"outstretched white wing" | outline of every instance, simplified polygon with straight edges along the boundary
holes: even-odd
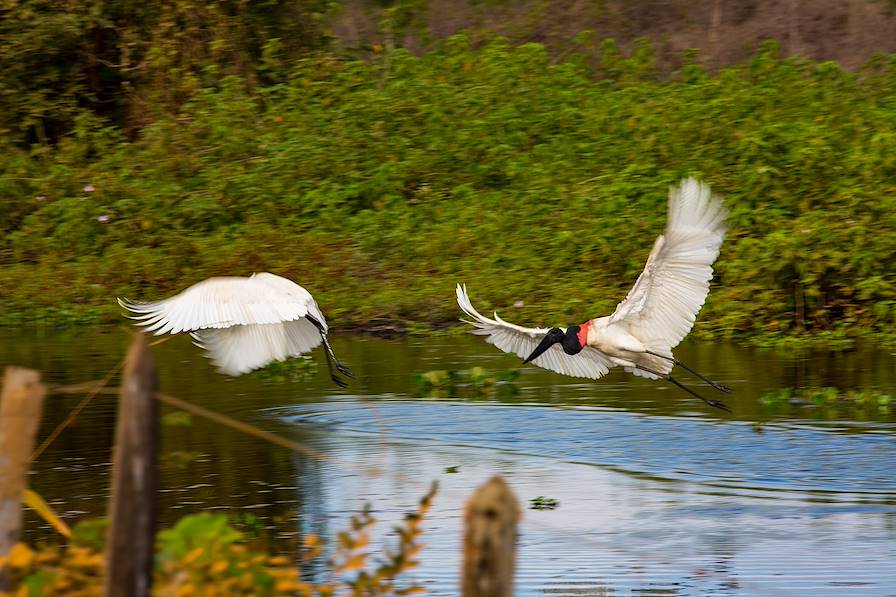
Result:
[[[132,319],[156,334],[190,332],[197,346],[204,349],[221,372],[231,375],[239,375],[264,366],[271,362],[284,360],[309,351],[322,342],[321,332],[306,316],[314,317],[327,333],[327,324],[315,301],[308,291],[288,279],[268,273],[260,273],[247,277],[216,277],[197,283],[175,296],[157,302],[137,302],[119,299],[121,305],[135,314]]]
[[[512,353],[522,358],[526,358],[532,353],[549,330],[545,328],[525,328],[502,320],[495,312],[493,320],[483,316],[472,306],[465,287],[458,284],[456,290],[458,306],[473,320],[461,320],[474,326],[473,334],[487,336],[486,341],[506,352]],[[540,367],[565,375],[593,379],[597,379],[605,375],[614,364],[605,356],[594,348],[586,347],[576,355],[567,355],[559,344],[555,344],[532,362]]]
[[[222,373],[236,376],[264,366],[274,361],[282,361],[305,353],[321,344],[322,338],[316,327],[304,317],[295,321],[271,324],[251,325],[240,325],[227,328],[199,330],[191,333],[195,344],[206,351],[208,356]]]
[[[198,283],[172,297],[154,302],[141,302],[118,299],[120,305],[135,314],[133,318],[155,334],[176,333],[213,328],[227,328],[238,325],[273,324],[296,320],[310,313],[318,317],[320,313],[312,297],[305,289],[286,279],[272,274],[264,273],[248,277],[215,277]],[[321,324],[326,325],[320,315]]]
[[[657,238],[643,270],[632,289],[610,317],[610,323],[623,323],[632,334],[652,349],[667,352],[676,345],[690,332],[697,314],[705,301],[713,271],[711,267],[719,252],[726,229],[725,223],[726,211],[719,198],[711,194],[710,187],[693,179],[684,179],[679,188],[670,189],[666,232]]]

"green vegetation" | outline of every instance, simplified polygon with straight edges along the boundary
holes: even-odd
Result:
[[[241,76],[249,84],[267,79],[278,58],[327,45],[327,36],[322,26],[324,14],[335,7],[329,0],[307,0],[300,3],[278,0],[247,2],[231,0],[163,0],[147,3],[113,0],[89,3],[72,1],[6,0],[0,17],[0,65],[0,141],[41,145],[59,142],[93,115],[131,134],[163,113],[172,114],[202,86],[227,73]]]
[[[462,394],[474,397],[499,395],[506,396],[516,394],[519,390],[514,383],[519,376],[519,371],[514,369],[490,372],[483,368],[478,366],[465,371],[434,370],[416,374],[416,379],[420,393],[428,397],[439,397],[450,396],[455,397]]]
[[[209,597],[298,595],[310,597],[343,594],[375,596],[416,594],[423,592],[421,586],[402,582],[401,576],[416,566],[423,518],[431,506],[436,490],[434,483],[429,493],[422,498],[416,511],[405,516],[404,523],[394,529],[397,536],[395,549],[386,549],[374,560],[369,548],[370,533],[376,521],[368,509],[351,518],[351,530],[339,533],[327,565],[330,578],[322,583],[310,583],[301,579],[294,561],[282,555],[270,555],[249,540],[252,533],[242,532],[233,526],[225,514],[202,513],[185,516],[172,527],[157,533],[153,595],[204,595]],[[64,546],[44,545],[35,549],[19,542],[0,561],[0,567],[12,585],[12,591],[1,595],[37,597],[71,594],[91,595],[100,594],[103,581],[106,520],[84,520],[73,528],[71,540]],[[302,558],[306,562],[321,556],[325,546],[315,534],[305,536]],[[252,519],[247,515],[239,519],[243,527]]]
[[[188,413],[181,411],[172,411],[159,418],[162,425],[173,427],[188,427],[192,425],[192,416]]]
[[[846,391],[831,387],[794,389],[790,388],[778,389],[763,396],[761,400],[764,407],[770,410],[779,411],[785,408],[814,408],[819,410],[829,418],[848,417],[854,420],[866,420],[878,415],[889,415],[894,401],[893,396],[872,391],[852,390]]]
[[[0,324],[121,322],[114,296],[156,299],[211,275],[272,271],[294,279],[314,293],[335,328],[389,326],[412,329],[457,321],[452,286],[463,280],[483,313],[495,307],[509,320],[528,325],[567,324],[610,312],[634,281],[664,220],[667,188],[685,175],[702,176],[724,197],[731,210],[729,235],[717,263],[714,287],[695,327],[702,337],[747,337],[759,342],[896,340],[896,60],[883,56],[858,73],[843,72],[836,64],[777,58],[774,46],[764,47],[751,62],[710,74],[692,63],[662,80],[654,72],[651,47],[643,43],[630,58],[621,58],[613,43],[580,36],[579,48],[556,60],[539,44],[513,47],[500,38],[477,44],[464,34],[446,40],[419,58],[399,48],[377,48],[363,60],[332,51],[314,51],[317,42],[286,52],[261,24],[252,30],[245,57],[255,68],[221,70],[211,53],[185,71],[173,57],[132,84],[157,92],[176,86],[176,97],[163,101],[145,91],[155,109],[138,119],[75,104],[57,136],[4,125],[0,189]],[[147,57],[161,43],[145,40]]]
[[[541,510],[555,510],[559,505],[559,501],[553,498],[549,498],[544,496],[538,496],[538,497],[530,499],[530,509]]]
[[[285,361],[275,361],[260,369],[249,374],[255,378],[260,380],[277,383],[305,381],[316,373],[318,365],[309,355],[296,357]]]

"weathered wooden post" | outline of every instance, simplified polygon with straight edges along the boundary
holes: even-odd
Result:
[[[107,540],[107,567],[104,590],[104,597],[146,597],[150,594],[153,565],[153,551],[156,522],[157,456],[158,438],[158,408],[155,398],[157,383],[155,364],[144,334],[138,333],[132,343],[127,356],[120,394],[115,439],[112,479],[112,489]]]
[[[39,425],[42,404],[47,391],[37,371],[15,367],[7,367],[4,374],[2,392],[0,396],[0,556],[7,554],[9,550],[19,539],[23,520],[22,500],[35,437]],[[0,574],[0,589],[5,589],[3,578]]]
[[[467,502],[464,521],[464,557],[462,571],[462,597],[512,597],[516,550],[517,527],[521,514],[519,503],[504,480],[499,476],[495,476],[476,491]]]

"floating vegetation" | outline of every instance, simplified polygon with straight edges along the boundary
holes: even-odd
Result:
[[[530,509],[539,510],[555,510],[559,505],[559,501],[556,499],[550,498],[543,496],[538,496],[538,497],[530,499]]]
[[[520,374],[518,369],[501,370],[490,373],[485,369],[481,367],[473,367],[468,371],[468,375],[470,383],[478,387],[486,387],[493,386],[501,382],[508,383],[516,381]]]
[[[444,472],[447,473],[458,473],[460,468],[459,465],[454,465],[452,466],[446,466]]]
[[[432,370],[422,373],[418,373],[416,376],[417,383],[427,389],[450,387],[460,380],[456,371],[436,370]]]
[[[283,361],[274,362],[265,367],[255,371],[249,374],[250,376],[260,380],[278,383],[307,381],[316,374],[318,365],[310,356],[304,355]]]
[[[770,408],[780,407],[785,405],[801,407],[828,408],[840,407],[865,408],[884,414],[889,413],[894,400],[893,396],[872,391],[850,390],[843,390],[833,387],[822,387],[818,388],[782,388],[765,394],[761,399],[763,405]]]
[[[185,426],[192,426],[192,417],[189,413],[181,411],[173,411],[159,418],[162,424],[162,425],[174,427]]]
[[[197,451],[181,450],[176,450],[165,453],[161,456],[161,464],[166,467],[170,467],[174,469],[183,469],[202,458],[203,454]]]
[[[514,382],[519,378],[519,371],[515,369],[492,371],[477,366],[465,371],[434,370],[416,374],[416,380],[423,395],[432,397],[451,396],[456,396],[463,392],[477,396],[504,395],[516,394],[518,389]]]

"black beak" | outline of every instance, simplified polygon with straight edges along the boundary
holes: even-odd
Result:
[[[555,329],[560,333],[555,333],[553,329],[543,338],[541,342],[536,348],[524,361],[524,363],[528,363],[539,357],[553,345],[562,341],[563,337],[562,331],[556,328]]]

